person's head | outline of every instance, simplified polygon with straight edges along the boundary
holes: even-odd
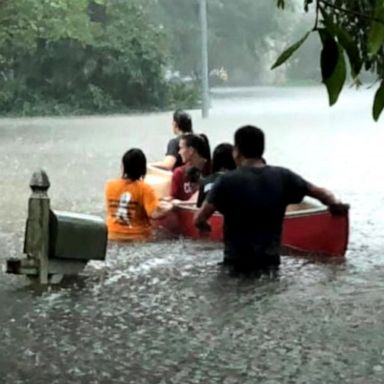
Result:
[[[180,110],[176,110],[173,115],[173,130],[175,134],[180,134],[191,133],[193,132],[192,125],[192,120],[190,115],[184,111]]]
[[[236,164],[233,157],[233,144],[225,143],[220,144],[214,149],[212,159],[212,172],[215,173],[221,171],[232,170],[236,168]]]
[[[209,142],[207,136],[203,134],[185,134],[180,138],[179,147],[179,153],[184,163],[190,163],[194,164],[197,160],[204,159],[208,163],[208,167],[210,167],[211,158]]]
[[[192,167],[188,167],[186,171],[186,181],[188,181],[194,191],[198,190],[200,183],[200,182],[202,175],[202,171],[198,168],[194,166],[190,166]]]
[[[146,176],[147,163],[145,155],[141,149],[136,148],[132,148],[125,153],[122,158],[122,163],[123,177],[134,181],[138,180]]]
[[[255,126],[248,125],[240,128],[235,132],[234,139],[234,146],[233,155],[234,159],[237,164],[243,159],[261,159],[264,152],[265,143],[265,139],[263,131]]]

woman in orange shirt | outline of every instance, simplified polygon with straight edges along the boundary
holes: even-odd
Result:
[[[106,183],[105,190],[107,213],[108,238],[112,240],[145,240],[151,238],[152,230],[150,220],[160,218],[172,208],[172,204],[165,202],[159,202],[152,187],[145,183],[143,179],[146,173],[147,163],[144,153],[140,149],[134,148],[127,151],[122,158],[122,177],[118,179],[110,180]]]

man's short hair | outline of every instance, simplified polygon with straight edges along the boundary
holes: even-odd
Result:
[[[234,138],[234,142],[239,152],[243,157],[247,159],[256,158],[261,158],[263,154],[265,145],[265,139],[263,131],[255,126],[248,125],[240,128],[235,132]]]

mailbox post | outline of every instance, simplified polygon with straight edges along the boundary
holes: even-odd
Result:
[[[47,192],[50,186],[49,179],[45,171],[41,170],[33,173],[30,183],[32,194],[29,199],[28,210],[28,215],[25,239],[24,252],[28,258],[31,258],[37,266],[38,270],[39,280],[41,284],[48,284],[48,268],[49,246],[49,219],[50,201]]]
[[[43,285],[60,281],[64,275],[75,275],[82,271],[89,260],[105,260],[107,241],[107,229],[103,220],[98,217],[70,212],[51,211],[48,191],[50,184],[46,171],[40,170],[33,174],[30,183],[32,191],[28,204],[28,213],[24,245],[24,253],[27,257],[23,259],[7,259],[5,268],[7,273],[20,274],[36,279]]]

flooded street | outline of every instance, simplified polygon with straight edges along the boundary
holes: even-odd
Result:
[[[92,383],[172,384],[207,383],[233,384],[328,383],[376,384],[384,381],[384,187],[381,171],[384,160],[384,120],[375,124],[371,117],[373,90],[346,90],[337,105],[329,109],[324,88],[286,88],[234,89],[214,92],[210,119],[202,121],[199,111],[192,111],[195,131],[207,133],[213,147],[223,141],[231,141],[235,129],[244,124],[255,124],[266,132],[267,146],[265,156],[269,164],[282,165],[294,170],[310,181],[330,189],[351,206],[350,244],[345,263],[324,262],[303,258],[284,257],[278,278],[246,279],[228,277],[217,265],[222,257],[220,248],[215,244],[177,239],[142,245],[110,244],[106,263],[90,263],[82,275],[66,284],[45,291],[29,286],[23,278],[0,273],[0,384],[39,383],[63,384]],[[34,169],[43,168],[49,174],[51,204],[54,209],[104,215],[103,188],[106,179],[119,176],[121,155],[130,147],[141,147],[152,161],[160,158],[171,135],[171,112],[128,116],[67,118],[0,119],[1,178],[0,183],[0,261],[13,257],[21,257],[30,178]]]

